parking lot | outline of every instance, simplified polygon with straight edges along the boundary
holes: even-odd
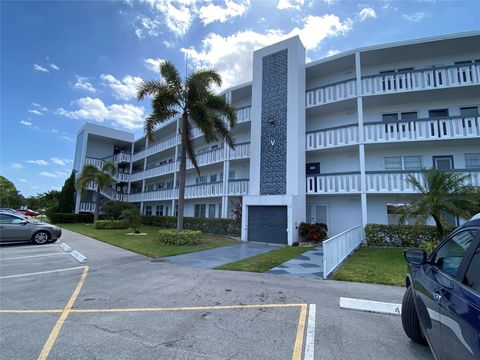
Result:
[[[254,274],[194,269],[157,261],[66,231],[61,240],[88,257],[86,264],[81,264],[55,244],[41,246],[17,245],[0,247],[0,318],[2,359],[159,359],[364,359],[431,359],[428,349],[411,343],[402,333],[399,317],[338,309],[339,296],[371,297],[374,293],[386,301],[397,301],[403,290],[398,288],[284,278],[265,274]]]

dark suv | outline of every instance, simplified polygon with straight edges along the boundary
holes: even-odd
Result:
[[[409,272],[406,278],[407,289],[405,293],[402,305],[402,324],[405,332],[413,341],[421,343],[428,342],[436,360],[445,359],[480,359],[480,218],[468,222],[458,228],[442,241],[429,257],[423,250],[413,249],[405,251],[405,257],[408,263]]]

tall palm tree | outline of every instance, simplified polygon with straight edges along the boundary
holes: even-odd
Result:
[[[443,215],[447,213],[468,219],[474,211],[476,204],[475,187],[465,184],[469,178],[469,174],[463,174],[438,170],[434,168],[423,170],[421,182],[410,174],[407,180],[420,194],[409,197],[409,204],[399,210],[402,222],[409,218],[414,218],[416,224],[425,224],[429,217],[433,218],[435,222],[438,234],[443,237],[445,229],[445,220]]]
[[[100,169],[93,165],[88,164],[84,166],[76,182],[76,187],[81,193],[83,196],[86,192],[87,184],[90,182],[94,182],[96,186],[95,189],[95,200],[94,221],[98,220],[99,208],[100,192],[105,189],[111,186],[114,179],[113,178],[116,172],[116,164],[112,162],[104,162],[102,169]]]
[[[154,129],[157,125],[177,116],[181,116],[180,131],[181,139],[180,150],[179,187],[177,228],[180,232],[183,228],[184,200],[185,193],[186,161],[187,154],[199,176],[200,172],[196,159],[192,138],[192,124],[197,127],[203,132],[206,143],[217,141],[218,134],[225,139],[230,147],[234,149],[233,138],[227,125],[224,120],[226,118],[231,129],[236,123],[236,112],[234,107],[223,97],[215,94],[211,88],[213,84],[221,87],[222,80],[220,75],[212,69],[194,71],[183,81],[178,71],[171,62],[165,61],[160,64],[160,73],[163,80],[153,80],[145,81],[139,86],[137,94],[138,101],[148,96],[153,96],[152,103],[153,112],[146,118],[144,128],[149,140],[153,140]]]

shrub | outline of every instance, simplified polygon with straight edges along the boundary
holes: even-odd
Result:
[[[299,232],[302,237],[307,241],[316,242],[321,242],[327,238],[327,233],[328,229],[327,225],[323,223],[319,223],[311,224],[302,222],[299,226]]]
[[[108,230],[119,229],[126,229],[129,227],[127,222],[123,220],[97,220],[95,223],[95,228],[98,229]]]
[[[176,246],[185,245],[194,245],[199,243],[201,238],[202,232],[194,230],[182,230],[180,233],[175,230],[167,229],[159,230],[159,239],[161,243],[168,245],[178,245]]]
[[[116,201],[112,200],[104,203],[101,208],[104,214],[106,219],[113,220],[118,220],[124,210],[134,207],[134,205],[130,203],[128,203],[121,201]]]
[[[435,248],[439,245],[440,241],[441,240],[436,240],[432,241],[426,241],[421,244],[420,243],[420,248],[427,252],[427,254],[431,254]]]
[[[233,219],[206,218],[184,217],[184,228],[191,230],[198,230],[204,233],[207,233],[219,235],[223,235],[240,236],[240,229]],[[163,228],[172,229],[176,229],[177,223],[177,218],[170,216],[142,216],[142,223],[145,225],[157,226]]]
[[[382,246],[405,247],[418,247],[425,243],[432,242],[438,243],[441,239],[439,237],[435,226],[397,225],[367,224],[365,228],[365,238],[368,246]]]
[[[93,223],[93,214],[91,213],[81,213],[77,214],[73,213],[50,213],[52,214],[48,214],[49,220],[53,223]]]
[[[121,219],[127,223],[127,227],[132,229],[136,234],[140,233],[140,227],[142,224],[142,217],[139,212],[138,208],[134,207],[130,208],[122,211],[120,218]]]

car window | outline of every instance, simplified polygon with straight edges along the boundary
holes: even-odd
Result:
[[[471,229],[469,230],[461,231],[453,236],[445,243],[442,246],[436,253],[434,263],[439,269],[455,278],[464,256],[472,242],[477,236],[479,231],[475,229]]]
[[[476,291],[480,293],[480,244],[476,250],[472,258],[466,273],[464,281],[464,284]]]
[[[15,219],[19,219],[15,217],[7,214],[0,214],[0,223],[3,224],[11,224]]]

